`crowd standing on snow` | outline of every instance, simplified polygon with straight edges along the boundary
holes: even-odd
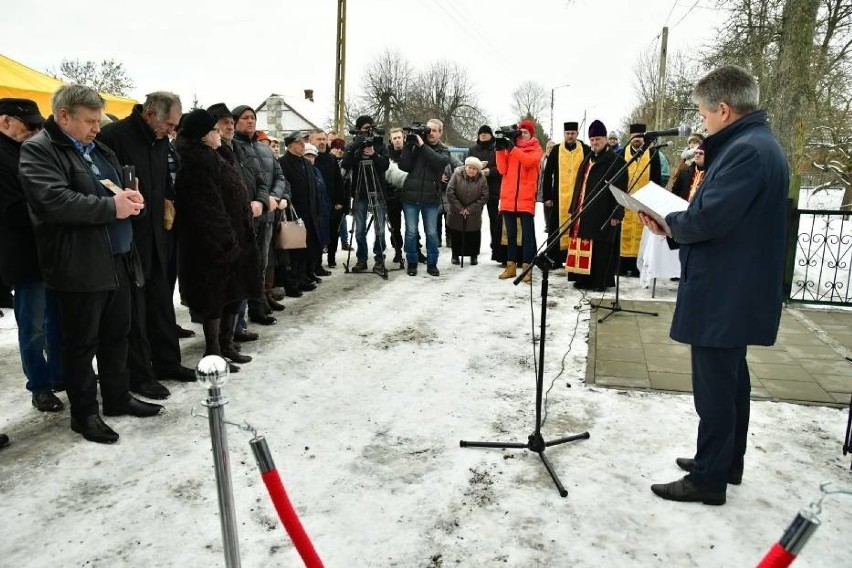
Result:
[[[741,482],[748,425],[749,379],[745,356],[747,344],[773,344],[780,317],[787,165],[761,111],[755,79],[738,67],[724,67],[710,73],[696,85],[695,98],[710,138],[691,139],[671,180],[662,153],[643,149],[645,124],[633,124],[625,148],[599,119],[588,125],[588,145],[580,141],[578,122],[564,122],[564,141],[541,149],[532,120],[496,131],[484,124],[462,164],[442,142],[443,124],[438,120],[389,130],[389,147],[369,116],[358,117],[350,142],[325,131],[291,132],[281,143],[256,130],[256,110],[243,104],[230,110],[223,102],[183,114],[180,98],[169,92],[153,92],[124,119],[106,118],[102,96],[86,86],[64,85],[52,97],[52,114],[45,120],[33,100],[0,98],[0,276],[13,290],[22,367],[35,409],[48,413],[65,408],[56,392],[67,391],[72,430],[93,442],[112,443],[120,437],[100,416],[155,416],[163,407],[135,396],[161,401],[171,394],[161,381],[194,381],[194,370],[183,364],[179,340],[195,333],[176,325],[174,287],[204,333],[205,354],[225,357],[233,373],[252,359],[241,352],[240,344],[259,339],[247,324],[274,325],[284,296],[298,297],[316,289],[338,264],[338,242],[347,254],[346,273],[372,272],[386,278],[390,263],[416,277],[420,263],[436,278],[444,224],[452,264],[478,264],[484,211],[488,213],[492,260],[504,268],[498,278],[514,278],[533,261],[537,248],[534,220],[537,201],[543,203],[550,262],[565,269],[576,288],[602,291],[613,284],[616,266],[626,275],[638,275],[636,260],[643,227],[667,235],[651,218],[618,208],[608,185],[631,191],[650,182],[666,184],[691,204],[686,211],[667,215],[671,247],[681,246],[682,273],[671,337],[692,346],[693,384],[700,421],[696,457],[678,459],[677,465],[690,473],[680,481],[652,486],[662,498],[724,504],[726,484]],[[707,304],[722,296],[724,310]],[[420,221],[425,235],[425,255],[420,242]],[[370,225],[374,232],[371,250],[366,236]],[[346,232],[350,212],[355,226]]]

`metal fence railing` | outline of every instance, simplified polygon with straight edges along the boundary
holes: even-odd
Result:
[[[797,219],[796,249],[790,295],[790,301],[797,302],[852,306],[852,216],[852,212],[835,210],[797,210],[795,214]]]

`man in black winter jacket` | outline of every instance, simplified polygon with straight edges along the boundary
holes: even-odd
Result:
[[[499,205],[500,189],[502,178],[496,167],[495,146],[492,128],[488,125],[482,125],[478,131],[477,144],[469,148],[469,155],[477,158],[486,164],[482,172],[488,182],[489,198],[487,203],[491,240],[491,248],[492,252],[491,259],[502,263],[506,261],[506,249],[505,245],[500,246],[502,230],[499,212]]]
[[[389,165],[385,147],[378,138],[372,135],[373,119],[365,115],[355,120],[358,133],[353,141],[347,148],[340,166],[350,174],[353,197],[353,210],[354,214],[357,264],[352,268],[353,272],[363,272],[367,270],[368,249],[366,236],[367,222],[367,213],[372,199],[373,228],[375,238],[373,246],[374,262],[374,273],[386,274],[385,261],[386,243],[385,239],[386,205],[384,198],[384,177]]]
[[[53,115],[45,122],[44,129],[21,147],[20,173],[36,236],[41,270],[46,283],[56,292],[62,320],[62,355],[64,376],[71,409],[71,428],[92,442],[109,443],[117,441],[119,435],[103,422],[98,412],[97,383],[92,368],[93,357],[98,356],[98,375],[104,415],[153,416],[163,407],[132,398],[128,390],[127,359],[131,312],[130,288],[144,283],[144,275],[133,245],[133,228],[128,217],[140,215],[144,206],[143,194],[130,188],[121,189],[121,167],[114,153],[94,138],[98,132],[104,101],[95,90],[78,85],[64,85],[52,96]]]
[[[252,200],[250,204],[254,219],[256,239],[261,261],[261,283],[265,289],[272,289],[272,277],[268,272],[275,211],[286,208],[290,200],[289,186],[270,147],[257,139],[255,110],[247,105],[241,105],[234,108],[232,114],[234,118],[236,131],[234,139],[235,148],[246,166],[259,173],[263,184],[248,188]],[[251,321],[264,325],[273,325],[277,320],[269,314],[264,297],[248,299],[248,316]],[[245,329],[245,311],[241,309],[237,324],[237,332]]]
[[[442,202],[440,187],[445,169],[451,162],[449,150],[440,141],[443,131],[443,123],[437,119],[432,119],[427,122],[429,133],[425,142],[418,134],[409,134],[399,159],[399,168],[408,173],[403,186],[402,201],[406,227],[404,243],[407,265],[407,273],[412,276],[417,275],[417,239],[419,232],[419,221],[418,216],[422,216],[426,237],[427,259],[427,272],[433,276],[439,276],[437,262],[439,253],[438,248],[437,218]]]
[[[170,393],[157,379],[166,380],[195,381],[195,370],[181,365],[181,357],[173,299],[173,292],[168,277],[168,269],[173,243],[172,236],[165,226],[166,200],[174,200],[168,161],[169,151],[168,134],[173,133],[181,114],[181,102],[176,94],[165,92],[155,92],[148,95],[143,105],[136,105],[129,116],[104,127],[97,138],[113,150],[122,166],[135,166],[138,187],[146,202],[146,214],[133,220],[134,238],[145,275],[145,286],[134,290],[129,360],[131,390],[137,394],[154,399],[166,399]]]
[[[43,120],[34,101],[10,98],[0,100],[0,274],[4,282],[14,285],[15,295],[14,305],[22,367],[27,380],[26,388],[32,393],[32,405],[41,411],[57,411],[63,408],[63,403],[52,391],[63,389],[61,374],[61,332],[58,307],[54,294],[45,284],[39,268],[35,237],[24,192],[18,179],[21,144],[40,130]]]

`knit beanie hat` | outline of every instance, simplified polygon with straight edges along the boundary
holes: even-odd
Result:
[[[493,136],[493,131],[490,126],[486,124],[487,125],[482,125],[479,129],[476,136],[486,133],[492,136]]]
[[[471,166],[475,168],[479,171],[483,170],[483,165],[481,161],[477,158],[473,156],[470,156],[465,159],[464,166]]]
[[[518,123],[518,129],[526,129],[530,133],[531,137],[535,137],[535,126],[532,120],[525,119]]]
[[[239,105],[233,109],[232,114],[235,121],[238,121],[239,119],[246,110],[250,110],[256,117],[256,111],[251,107],[247,105]]]

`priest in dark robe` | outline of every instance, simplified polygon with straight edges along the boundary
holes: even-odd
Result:
[[[624,191],[628,185],[624,159],[613,152],[607,143],[607,129],[601,121],[595,120],[590,124],[588,132],[591,151],[581,164],[577,176],[570,211],[572,217],[579,218],[569,231],[569,244],[566,262],[566,271],[575,274],[575,288],[603,291],[614,284],[614,272],[616,256],[619,252],[617,239],[618,233],[617,228],[625,213],[617,203],[609,188],[610,183]]]
[[[542,184],[543,200],[549,242],[556,238],[560,227],[566,222],[569,216],[569,207],[572,201],[578,171],[581,163],[591,151],[589,147],[578,139],[578,122],[564,122],[564,142],[552,149],[542,172],[543,180]],[[566,233],[548,254],[555,267],[561,267],[569,245],[570,236]]]

